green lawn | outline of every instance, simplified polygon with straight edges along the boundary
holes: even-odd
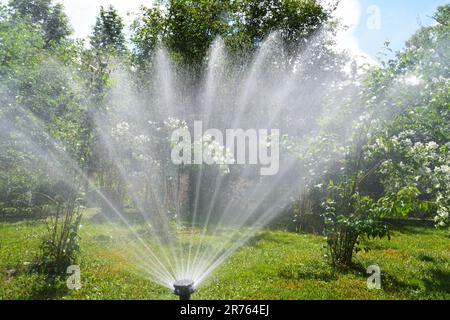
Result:
[[[370,251],[357,253],[355,260],[355,268],[334,274],[324,259],[324,237],[309,234],[301,235],[281,231],[263,230],[229,258],[199,289],[192,298],[199,299],[450,299],[450,239],[445,232],[435,230],[431,228],[405,226],[393,231],[392,240],[377,240],[369,243]],[[82,273],[82,290],[50,290],[43,276],[19,271],[35,256],[45,226],[42,221],[26,221],[13,223],[0,223],[0,299],[175,299],[170,290],[155,284],[144,276],[136,272],[129,260],[123,254],[115,240],[106,236],[112,231],[109,224],[86,221],[81,231],[81,253],[79,263]],[[382,290],[367,290],[365,268],[373,264],[379,265],[382,273]]]

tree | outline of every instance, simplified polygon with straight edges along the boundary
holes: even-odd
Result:
[[[60,4],[56,4],[52,9],[44,26],[45,32],[45,38],[47,43],[55,42],[59,43],[73,32],[70,27],[68,18],[64,12],[64,7]]]
[[[301,39],[307,38],[321,25],[329,18],[328,13],[319,2],[312,0],[295,1],[289,0],[275,0],[258,2],[258,1],[245,0],[237,2],[237,9],[235,14],[235,20],[239,30],[238,33],[241,32],[245,35],[246,40],[251,47],[258,47],[270,32],[280,30],[282,37],[288,45],[296,47]]]
[[[51,6],[52,0],[10,0],[9,5],[15,12],[23,17],[29,17],[33,23],[37,23],[44,24],[47,22],[49,17],[51,13]]]
[[[76,64],[77,48],[70,40],[62,46],[55,42],[51,48],[46,45],[45,35],[27,18],[15,14],[2,16],[0,23],[0,36],[3,40],[0,44],[0,77],[1,81],[0,116],[2,141],[0,148],[3,167],[1,180],[7,183],[1,183],[0,188],[10,188],[9,180],[18,182],[13,192],[6,192],[5,200],[0,200],[2,207],[33,207],[33,197],[24,195],[32,194],[39,189],[54,190],[51,186],[52,182],[44,173],[43,154],[55,152],[53,141],[63,145],[66,153],[81,165],[83,161],[80,139],[83,129],[80,115],[85,108],[85,93],[80,91],[83,81],[77,73],[80,67]],[[40,209],[36,205],[35,212]]]
[[[134,33],[132,40],[136,46],[135,54],[141,61],[149,59],[156,45],[160,41],[170,50],[174,58],[185,66],[191,67],[195,70],[201,65],[214,39],[222,37],[230,50],[244,56],[259,47],[261,43],[271,32],[279,30],[286,45],[297,47],[301,39],[307,38],[323,23],[329,18],[329,13],[315,0],[294,1],[290,0],[252,1],[221,1],[203,0],[199,1],[181,0],[171,0],[151,8],[143,8],[142,15],[134,24]]]
[[[439,7],[438,7],[437,11],[434,15],[433,17],[439,25],[446,27],[448,27],[450,20],[450,5],[448,4],[447,4]]]
[[[83,51],[82,55],[83,71],[83,77],[85,80],[85,87],[89,94],[91,107],[85,113],[83,117],[84,127],[84,142],[87,150],[85,172],[88,177],[95,174],[100,178],[100,187],[105,193],[107,188],[113,189],[112,185],[116,185],[120,192],[115,193],[117,197],[113,197],[117,208],[121,208],[123,203],[123,196],[118,196],[123,194],[123,186],[117,182],[117,175],[113,172],[114,168],[107,156],[107,151],[104,145],[102,145],[100,135],[94,121],[95,115],[101,114],[104,110],[106,103],[105,97],[108,91],[111,73],[118,64],[112,62],[123,61],[119,58],[125,57],[126,53],[125,37],[123,33],[124,24],[116,9],[112,5],[105,9],[102,5],[90,39],[91,49]],[[84,189],[88,190],[87,182]]]
[[[64,7],[60,4],[51,5],[53,0],[11,0],[9,4],[15,14],[26,19],[30,19],[32,23],[40,26],[45,35],[44,37],[47,46],[53,43],[59,43],[72,33],[68,18],[64,12]]]
[[[96,21],[90,43],[93,48],[99,51],[122,54],[126,51],[125,42],[125,37],[123,33],[124,26],[123,22],[116,9],[112,6],[110,6],[106,9],[102,6],[100,9],[100,13]]]

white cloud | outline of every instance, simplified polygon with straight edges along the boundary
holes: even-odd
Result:
[[[336,18],[340,19],[341,21],[347,28],[338,33],[337,38],[338,49],[342,49],[347,50],[350,54],[354,56],[359,63],[367,63],[374,64],[375,62],[372,57],[361,49],[359,42],[354,33],[361,22],[362,7],[361,6],[361,0],[344,0],[340,2],[334,14]]]
[[[152,6],[153,0],[79,0],[75,1],[71,0],[60,0],[56,2],[62,3],[71,22],[75,32],[74,36],[78,38],[86,38],[91,34],[93,25],[95,24],[95,19],[99,12],[101,6],[113,5],[117,10],[127,24],[129,24],[132,20],[132,16],[127,15],[128,13],[137,12],[141,5]]]

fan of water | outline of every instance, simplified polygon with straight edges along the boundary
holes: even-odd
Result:
[[[260,47],[250,63],[235,63],[227,53],[222,40],[216,40],[211,48],[204,71],[199,77],[176,67],[163,47],[157,50],[146,82],[148,87],[135,89],[133,71],[117,71],[114,75],[115,84],[107,96],[107,108],[97,110],[93,116],[98,136],[95,149],[101,162],[96,164],[96,176],[84,176],[83,171],[48,134],[46,143],[55,145],[53,152],[39,150],[38,143],[23,134],[23,142],[48,165],[51,174],[70,183],[68,171],[82,177],[83,183],[89,185],[89,206],[100,208],[99,216],[117,231],[108,234],[121,244],[130,262],[154,281],[172,289],[175,282],[190,279],[197,287],[234,252],[263,227],[288,208],[292,199],[302,192],[301,177],[308,173],[302,171],[285,141],[285,137],[294,137],[298,141],[319,131],[323,118],[330,116],[331,107],[324,108],[329,94],[338,90],[335,74],[326,71],[330,66],[314,64],[320,57],[320,39],[312,39],[294,54],[283,48],[277,34],[272,34]],[[24,115],[24,132],[42,130],[36,121],[27,121]]]

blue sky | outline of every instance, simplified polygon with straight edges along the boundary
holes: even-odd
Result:
[[[366,56],[368,60],[373,61],[386,40],[390,40],[392,49],[398,50],[402,48],[406,40],[419,28],[420,24],[427,25],[433,24],[433,20],[429,18],[433,13],[438,5],[447,3],[449,1],[437,0],[342,0],[337,15],[350,27],[348,31],[339,35],[340,45],[356,55],[361,56]],[[132,16],[127,16],[127,12],[137,12],[141,4],[149,6],[154,2],[151,0],[59,0],[65,7],[74,28],[76,37],[86,38],[90,33],[100,6],[111,4],[116,7],[128,23],[132,20]],[[5,4],[9,0],[0,0]],[[377,14],[374,15],[374,7]],[[380,19],[378,23],[377,15]]]
[[[392,49],[398,50],[402,48],[406,40],[422,25],[432,25],[434,21],[430,18],[433,14],[438,6],[449,2],[448,1],[438,0],[360,0],[361,12],[361,18],[353,33],[354,37],[358,40],[359,46],[361,50],[374,57],[383,45],[386,40],[390,40]],[[374,5],[378,6],[381,19],[380,29],[370,28],[370,18],[374,11],[369,8]]]

